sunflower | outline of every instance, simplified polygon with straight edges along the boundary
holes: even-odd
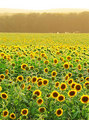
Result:
[[[72,82],[71,87],[73,90],[76,84],[75,82]]]
[[[55,57],[53,61],[56,65],[58,62],[58,61]]]
[[[55,87],[58,88],[59,86],[59,82],[55,82]]]
[[[68,73],[68,76],[71,77],[72,75],[72,73]]]
[[[1,93],[1,98],[3,99],[7,99],[8,97],[9,96],[5,93]]]
[[[25,109],[25,108],[21,110],[21,114],[24,116],[27,116],[28,112],[28,109]]]
[[[5,71],[6,76],[7,74],[8,76],[9,71],[7,68]]]
[[[74,87],[75,90],[77,91],[81,91],[82,87],[80,84],[76,84]]]
[[[33,70],[34,68],[34,66],[30,66],[30,69]]]
[[[63,112],[63,109],[60,108],[56,110],[56,114],[58,117],[62,116]]]
[[[35,76],[33,77],[32,78],[32,83],[38,82],[37,81],[37,77]]]
[[[10,116],[11,119],[16,119],[16,117],[14,113],[11,113]]]
[[[43,78],[42,77],[38,77],[37,82],[42,80]]]
[[[79,60],[77,59],[74,61],[79,62]]]
[[[81,64],[78,65],[78,70],[81,70]]]
[[[40,97],[37,101],[37,104],[40,105],[43,103],[43,99],[41,98]]]
[[[67,74],[65,77],[65,80],[68,80],[69,78],[69,76]]]
[[[27,78],[27,82],[30,82],[31,81],[31,77],[29,75]]]
[[[71,60],[72,59],[71,56],[67,56],[67,60]]]
[[[60,90],[66,90],[67,86],[66,83],[61,83],[60,88]]]
[[[44,57],[45,57],[45,53],[41,53],[41,56]]]
[[[49,84],[47,83],[50,82],[46,79],[43,80],[43,84],[44,86]]]
[[[89,67],[87,70],[88,74],[89,72]]]
[[[39,98],[41,95],[41,91],[39,90],[35,90],[33,93],[33,95],[37,95]]]
[[[4,74],[0,74],[0,77],[2,80],[6,78],[5,77]]]
[[[52,74],[51,72],[52,77],[54,77],[58,74],[57,73],[56,71],[52,71]]]
[[[42,86],[42,82],[43,84],[42,80],[41,80],[37,82],[38,87]]]
[[[45,107],[40,107],[39,110],[39,112],[43,113],[43,111],[44,113],[46,109],[45,108]]]
[[[38,57],[38,61],[42,60],[41,59],[41,57]]]
[[[63,95],[59,95],[57,98],[57,99],[59,102],[63,102],[65,100],[65,96]]]
[[[21,84],[21,89],[24,89],[25,88],[25,84],[23,84],[25,83]]]
[[[53,91],[51,94],[51,95],[53,98],[57,98],[59,94],[57,91]]]
[[[89,77],[86,77],[85,80],[88,81],[89,81]]]
[[[79,100],[83,103],[88,103],[89,101],[89,96],[88,95],[84,95],[80,97],[82,98]]]
[[[77,91],[75,90],[70,90],[68,93],[69,98],[70,97],[74,97],[77,93]]]
[[[84,83],[84,87],[88,89],[89,89],[89,82],[88,81]]]
[[[43,62],[47,65],[49,62],[50,61],[46,60]]]
[[[27,89],[30,90],[31,89],[31,85],[28,85]]]
[[[0,85],[0,91],[2,91],[2,87]]]
[[[73,83],[73,79],[69,79],[68,82],[69,86],[70,85]]]
[[[21,75],[17,77],[17,80],[21,82],[22,80],[23,82],[23,78],[24,79],[22,75]]]
[[[67,63],[68,62],[64,63],[64,68],[67,69],[69,68],[69,64]]]
[[[48,73],[48,68],[45,68],[44,71],[46,73]]]
[[[4,110],[3,113],[3,117],[7,117],[9,113],[7,110]]]

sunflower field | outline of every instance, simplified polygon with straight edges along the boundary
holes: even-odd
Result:
[[[89,34],[55,34],[50,34],[52,33],[46,34],[33,34],[24,33],[20,34],[16,33],[0,33],[0,120],[13,120],[11,119],[18,120],[89,120]]]

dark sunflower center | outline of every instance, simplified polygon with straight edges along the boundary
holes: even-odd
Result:
[[[75,95],[75,91],[71,91],[70,93],[70,97],[71,96]]]
[[[23,68],[27,67],[25,66],[27,65],[23,65]]]
[[[37,83],[39,84],[37,85],[42,85],[42,81],[41,81]]]
[[[1,74],[1,78],[4,78],[3,74],[2,76]]]
[[[27,112],[27,110],[23,110],[23,114],[26,114]]]
[[[64,84],[60,86],[62,87],[60,88],[65,89],[66,86]]]
[[[55,74],[57,73],[53,72],[53,76],[57,75]]]
[[[19,80],[22,80],[22,77],[19,77]]]
[[[55,97],[59,96],[58,95],[58,93],[54,92],[53,95]]]
[[[37,81],[36,80],[36,78],[33,78],[33,82]]]
[[[40,94],[37,90],[35,93],[38,97]]]
[[[68,64],[65,64],[65,68],[68,68]]]
[[[7,111],[6,112],[5,110],[4,115],[7,115]]]
[[[88,101],[88,97],[83,97],[82,100],[83,102],[87,102]]]
[[[74,88],[75,84],[72,84],[72,88]]]
[[[44,84],[47,84],[47,81],[45,79]]]
[[[10,116],[13,118],[16,116],[13,114]]]
[[[61,114],[61,110],[58,110],[57,113],[59,116]]]
[[[58,84],[60,83],[56,83],[56,86],[60,85]]]
[[[78,90],[82,89],[81,88],[80,85],[77,85],[76,88]]]
[[[6,95],[4,94],[1,95],[3,96],[1,97],[6,98]]]
[[[72,80],[70,80],[69,83],[70,85],[72,82]]]
[[[40,108],[40,112],[44,112],[46,110],[44,108]]]
[[[58,96],[59,100],[63,100],[63,96],[59,96],[59,98]]]
[[[43,101],[40,99],[39,98],[38,103],[41,103]]]

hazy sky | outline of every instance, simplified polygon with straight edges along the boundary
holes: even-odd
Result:
[[[0,0],[0,8],[14,8],[23,9],[27,9],[42,10],[46,9],[61,8],[85,8],[89,9],[89,0]]]

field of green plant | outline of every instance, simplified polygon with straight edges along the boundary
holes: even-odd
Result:
[[[25,33],[21,34],[15,33],[0,33],[0,120],[9,120],[13,119],[18,120],[89,120],[89,34],[69,34],[71,33],[65,34],[51,34],[53,33],[47,34],[31,34]]]

